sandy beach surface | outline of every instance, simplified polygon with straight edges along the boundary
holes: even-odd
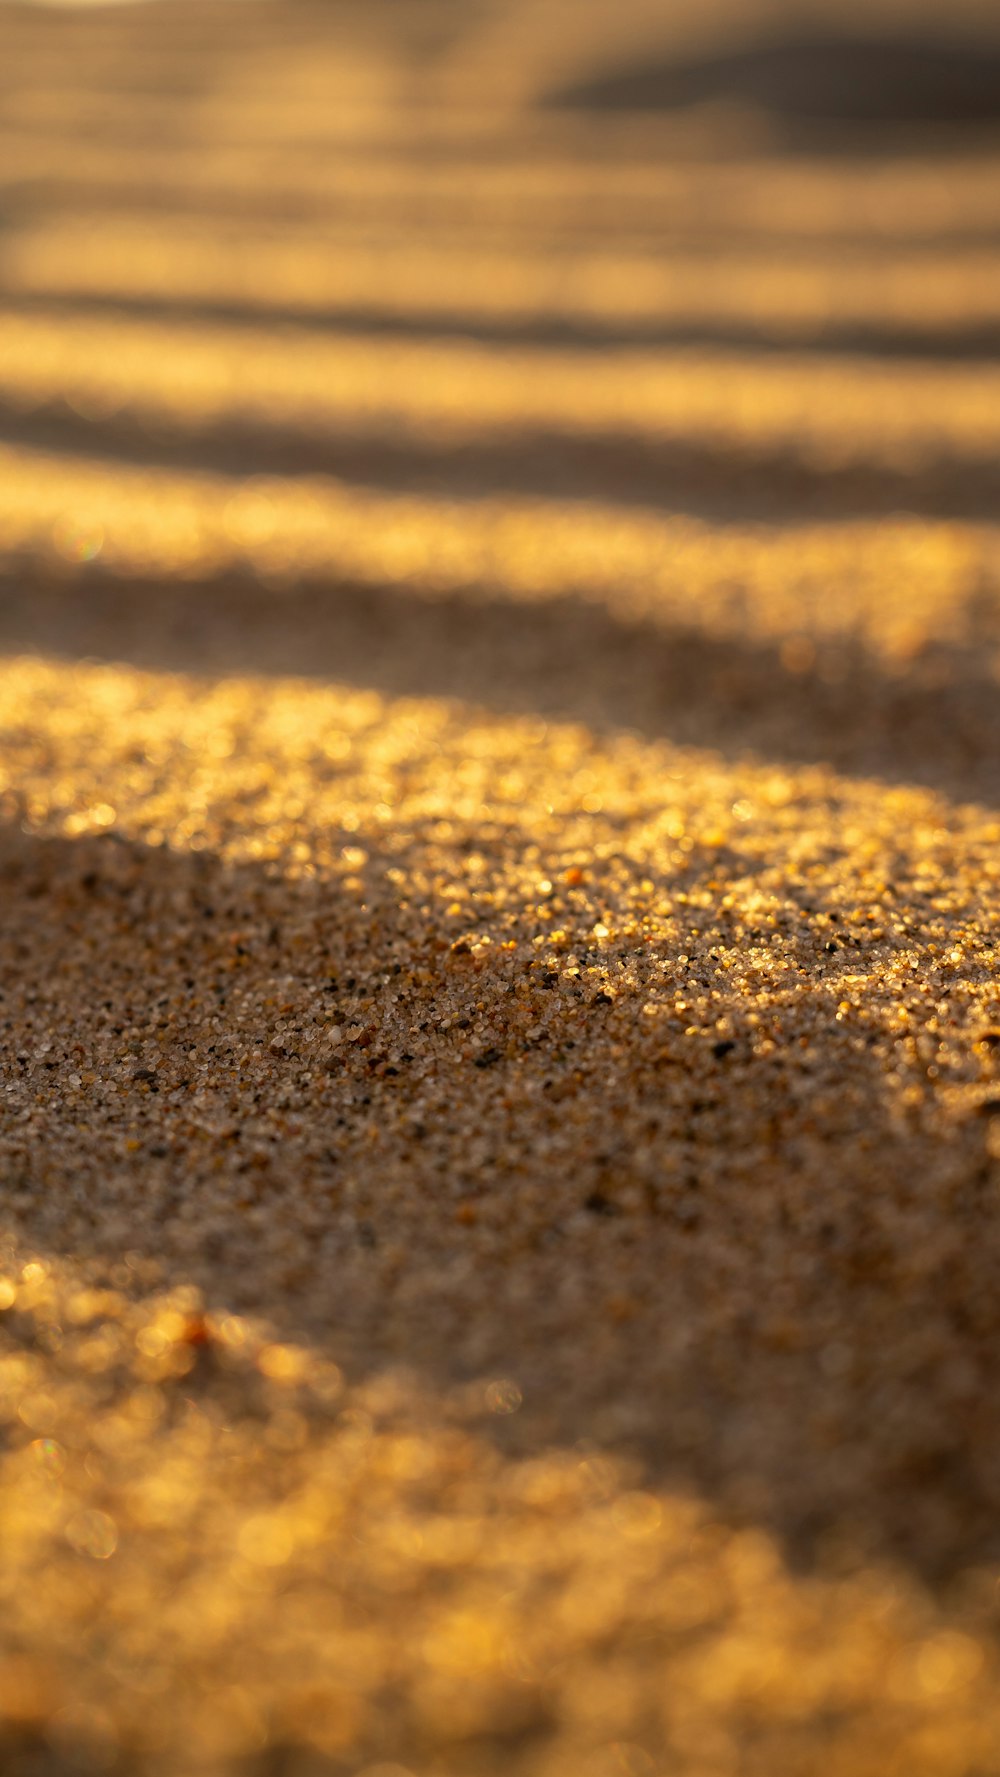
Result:
[[[155,1],[137,8],[0,8],[0,1767],[27,1777],[998,1777],[1000,1762],[1000,25],[977,6],[654,5]]]

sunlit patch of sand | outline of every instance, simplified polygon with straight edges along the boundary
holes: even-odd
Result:
[[[100,215],[88,220],[67,218],[9,230],[2,243],[3,283],[11,292],[165,298],[180,302],[225,301],[308,314],[317,308],[358,307],[380,315],[499,318],[615,322],[622,325],[738,324],[801,338],[835,322],[842,327],[870,324],[937,330],[997,324],[997,259],[991,247],[909,251],[886,261],[880,258],[741,254],[732,251],[707,257],[677,250],[662,258],[635,252],[526,252],[507,246],[372,239],[338,243],[336,253],[309,233],[233,241],[193,218],[182,224]]]
[[[202,426],[230,416],[264,419],[273,427],[348,428],[357,436],[405,428],[419,435],[473,439],[489,432],[609,433],[616,437],[729,443],[740,449],[794,446],[804,465],[835,466],[860,458],[911,468],[948,450],[992,466],[1000,449],[1000,371],[989,365],[886,364],[864,357],[837,362],[803,353],[774,362],[735,352],[670,353],[623,349],[598,356],[543,348],[496,351],[463,340],[435,343],[278,336],[256,329],[87,318],[28,317],[3,315],[0,389],[24,405],[60,396],[96,417],[122,408]]]
[[[513,1380],[485,1378],[441,1398],[403,1370],[351,1386],[331,1361],[305,1344],[283,1344],[263,1322],[225,1312],[189,1286],[158,1282],[155,1265],[131,1254],[108,1271],[4,1250],[0,1313],[9,1341],[0,1361],[0,1408],[11,1442],[0,1466],[6,1525],[0,1573],[8,1652],[0,1680],[0,1719],[24,1741],[100,1768],[135,1760],[228,1768],[276,1743],[296,1770],[311,1770],[310,1755],[352,1768],[407,1770],[523,1770],[549,1777],[683,1769],[725,1777],[738,1770],[802,1770],[803,1724],[824,1718],[824,1769],[851,1777],[903,1768],[944,1777],[988,1764],[1000,1729],[990,1576],[969,1574],[961,1608],[944,1616],[916,1583],[888,1564],[846,1568],[819,1581],[794,1575],[767,1534],[729,1524],[697,1497],[638,1486],[627,1466],[581,1450],[543,1450],[525,1461],[499,1458],[483,1428],[521,1403]],[[91,1667],[80,1629],[102,1621],[103,1664]]]
[[[523,258],[534,234],[552,250],[596,237],[606,247],[609,232],[638,259],[670,245],[687,253],[705,241],[731,258],[735,244],[797,246],[802,260],[811,241],[827,249],[832,239],[869,251],[872,270],[889,243],[934,246],[931,262],[938,266],[946,247],[991,246],[1000,227],[1000,181],[995,158],[898,158],[871,167],[744,156],[737,163],[670,159],[655,136],[629,153],[583,163],[558,139],[535,151],[536,124],[526,122],[523,152],[511,158],[508,142],[480,145],[475,156],[447,158],[416,138],[403,162],[389,144],[361,143],[347,162],[327,154],[304,162],[299,146],[201,128],[190,139],[158,143],[137,129],[124,156],[121,143],[92,133],[63,106],[53,117],[35,94],[38,117],[31,113],[28,92],[0,132],[0,186],[12,187],[18,205],[66,212],[83,204],[95,225],[108,207],[119,227],[132,208],[194,218],[204,209],[285,228],[304,211],[337,221],[338,230],[394,230],[416,238],[433,232],[454,249],[448,233],[460,227],[465,242],[512,244]]]
[[[426,598],[460,591],[471,603],[508,599],[515,606],[573,594],[623,618],[751,642],[787,643],[788,666],[810,667],[823,648],[864,648],[890,668],[904,668],[926,649],[974,649],[980,671],[988,665],[989,638],[1000,621],[1000,545],[994,526],[932,523],[908,516],[829,523],[715,525],[693,518],[592,504],[493,497],[455,501],[385,494],[320,478],[239,478],[126,468],[81,458],[11,451],[0,453],[0,548],[11,558],[34,556],[43,571],[62,573],[94,563],[114,574],[202,579],[244,568],[277,590],[301,580],[329,579],[331,610],[337,581],[405,587]],[[167,377],[162,398],[172,399]]]

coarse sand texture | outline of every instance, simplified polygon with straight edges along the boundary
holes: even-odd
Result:
[[[25,1777],[1000,1777],[1000,143],[987,102],[923,114],[807,117],[767,96],[779,53],[711,49],[735,15],[581,8],[578,44],[559,0],[504,7],[148,3],[89,11],[0,5],[0,1305],[0,1772]],[[978,22],[971,1],[950,18],[948,81],[966,78]],[[621,100],[657,31],[671,80]],[[788,19],[760,0],[760,17],[775,44]],[[708,100],[690,87],[715,54]]]

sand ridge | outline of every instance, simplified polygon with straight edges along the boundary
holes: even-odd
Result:
[[[12,54],[0,103],[0,817],[0,1763],[15,1777],[95,1771],[127,1777],[809,1777],[989,1777],[996,1770],[1000,1432],[995,1406],[1000,1164],[1000,586],[995,371],[996,152],[987,131],[808,145],[710,108],[618,116],[545,107],[563,20],[412,9],[257,6],[148,6],[73,16],[4,8]],[[593,10],[576,48],[611,67],[611,23]]]

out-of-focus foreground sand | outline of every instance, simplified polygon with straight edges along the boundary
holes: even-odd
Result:
[[[985,7],[570,4],[208,2],[62,13],[0,5],[0,1763],[5,1777],[792,1777],[993,1777],[1000,1772],[1000,989],[997,978],[1000,859],[1000,28]]]

